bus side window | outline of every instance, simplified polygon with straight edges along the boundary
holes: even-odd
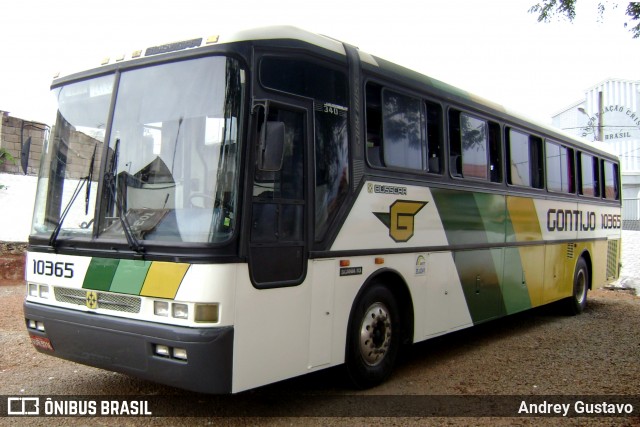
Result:
[[[426,101],[425,103],[426,109],[426,118],[427,154],[427,171],[431,173],[440,174],[442,173],[442,134],[442,109],[440,105]]]
[[[508,180],[509,184],[535,188],[544,188],[544,174],[542,147],[542,139],[514,129],[507,129],[507,152],[509,165],[508,174]]]
[[[612,200],[619,200],[619,188],[618,173],[618,169],[617,165],[611,162],[606,160],[602,160],[602,171],[604,188],[603,195],[605,199]]]
[[[502,178],[501,173],[501,165],[500,128],[498,124],[466,113],[450,109],[449,117],[450,131],[450,168],[452,176],[484,180],[485,181],[500,182]]]
[[[382,143],[384,163],[389,167],[393,167],[416,170],[425,170],[424,124],[423,103],[417,98],[403,94],[384,88],[382,92]]]
[[[501,137],[500,127],[497,123],[489,122],[489,159],[490,163],[489,167],[490,171],[490,181],[498,183],[502,182],[502,162]]]
[[[600,168],[599,166],[600,162],[598,158],[594,156],[593,161],[594,185],[595,191],[595,196],[597,197],[601,197],[602,195],[601,189]]]
[[[456,177],[462,177],[461,144],[460,121],[460,112],[455,110],[449,110],[449,167],[450,175]]]
[[[573,150],[553,142],[547,140],[545,145],[546,149],[546,177],[547,189],[550,191],[566,193],[574,193],[573,176]]]
[[[370,165],[374,166],[383,167],[384,165],[382,153],[382,118],[381,95],[381,86],[369,83],[366,89],[366,136],[367,158]]]
[[[543,162],[544,164],[543,154],[542,139],[534,136],[530,136],[530,152],[532,163],[531,162],[532,187],[540,189],[544,188],[544,169]]]
[[[463,113],[460,120],[461,126],[462,166],[462,173],[465,178],[472,178],[488,180],[488,160],[487,156],[488,136],[488,121]]]
[[[579,194],[591,197],[600,197],[598,165],[598,159],[591,155],[580,152],[578,158],[579,177],[580,179]]]

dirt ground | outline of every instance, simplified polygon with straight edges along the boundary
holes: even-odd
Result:
[[[582,315],[572,317],[561,314],[556,306],[544,307],[414,345],[400,363],[390,380],[376,388],[364,391],[353,391],[344,384],[341,369],[334,369],[281,382],[222,401],[154,384],[126,376],[80,365],[38,353],[32,347],[25,329],[22,308],[25,291],[24,285],[0,286],[0,396],[41,395],[167,395],[227,405],[245,405],[253,400],[284,393],[306,395],[333,399],[361,396],[360,405],[373,404],[363,397],[388,396],[488,396],[499,395],[548,396],[625,395],[638,401],[640,394],[640,297],[621,291],[600,290],[589,293],[589,304]],[[640,425],[637,407],[632,418],[443,418],[421,417],[391,418],[363,418],[372,408],[363,407],[357,417],[311,417],[299,418],[272,416],[264,418],[246,417],[220,418],[55,418],[55,425],[369,425]],[[19,418],[19,425],[51,425],[45,418]],[[273,405],[286,404],[274,398]],[[11,419],[0,419],[1,426]]]
[[[0,242],[0,286],[5,285],[13,285],[22,283],[24,279],[24,267],[25,261],[26,243]]]

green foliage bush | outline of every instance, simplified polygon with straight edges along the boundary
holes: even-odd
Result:
[[[9,162],[15,165],[17,162],[15,158],[4,148],[0,148],[0,165],[1,165],[8,161]],[[3,189],[7,187],[1,184],[0,185],[0,189]]]

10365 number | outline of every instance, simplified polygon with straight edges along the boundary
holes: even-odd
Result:
[[[68,262],[56,262],[40,260],[33,260],[33,273],[37,275],[52,276],[63,278],[73,278],[74,274],[74,263]]]

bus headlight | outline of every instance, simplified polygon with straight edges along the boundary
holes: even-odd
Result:
[[[188,306],[185,304],[178,303],[174,303],[173,305],[172,303],[172,316],[175,318],[184,319],[188,319]]]
[[[168,317],[169,313],[169,303],[165,301],[154,301],[154,314],[158,316]]]
[[[28,292],[29,296],[36,297],[38,296],[38,286],[37,284],[29,283],[28,286]]]
[[[219,304],[203,304],[195,303],[195,319],[193,319],[197,322],[202,322],[215,323],[219,321]]]
[[[37,297],[45,299],[48,299],[50,294],[49,293],[49,289],[50,291],[49,285],[29,283],[28,286],[28,296],[33,297]]]
[[[153,315],[181,320],[191,320],[200,323],[218,323],[220,320],[220,303],[195,303],[175,302],[163,300],[153,300]]]
[[[47,285],[40,285],[39,290],[39,294],[40,298],[48,299],[49,297],[49,286]]]

